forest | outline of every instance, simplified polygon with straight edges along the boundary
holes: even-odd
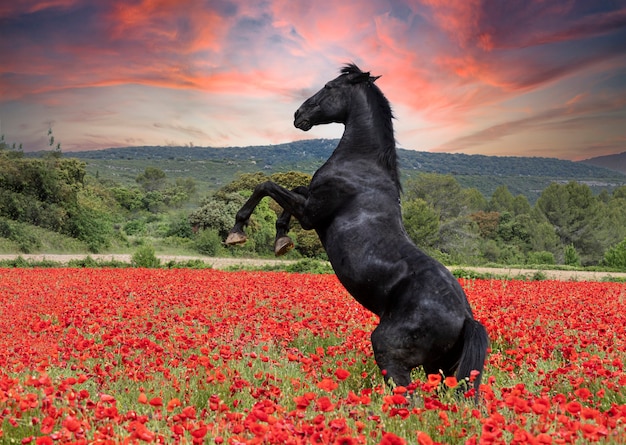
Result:
[[[272,256],[275,220],[280,209],[271,199],[264,199],[255,212],[247,229],[249,240],[244,246],[226,247],[222,241],[233,223],[235,213],[257,183],[270,179],[288,188],[309,183],[310,172],[296,171],[272,172],[259,166],[255,172],[241,172],[208,192],[205,187],[198,187],[198,179],[180,174],[173,175],[149,163],[128,182],[89,172],[87,161],[66,155],[58,149],[30,157],[0,140],[0,253],[88,253],[129,252],[147,244],[161,251],[214,256]],[[409,235],[421,249],[448,265],[564,265],[576,267],[601,267],[613,270],[626,270],[626,186],[622,185],[596,193],[587,183],[574,181],[554,181],[538,192],[536,200],[531,202],[526,195],[511,192],[507,184],[499,184],[489,196],[479,189],[462,185],[452,173],[435,173],[421,170],[404,177],[402,204],[404,223]],[[324,252],[315,233],[301,229],[296,221],[290,231],[297,247],[287,255],[291,258],[324,258]]]

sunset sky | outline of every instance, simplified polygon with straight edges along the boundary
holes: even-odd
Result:
[[[314,128],[306,133],[292,127],[293,114],[300,103],[337,75],[342,63],[353,62],[374,75],[382,75],[377,83],[394,107],[396,138],[400,147],[417,150],[491,155],[544,156],[576,160],[626,151],[626,2],[619,0],[377,0],[136,0],[22,0],[1,2],[0,9],[0,131],[8,143],[22,143],[25,151],[46,149],[49,127],[65,152],[137,145],[247,146],[276,144],[302,139],[340,137],[343,128],[337,124]]]

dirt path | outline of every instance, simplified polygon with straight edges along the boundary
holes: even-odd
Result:
[[[293,263],[293,261],[273,259],[237,258],[220,258],[196,256],[157,255],[162,264],[172,261],[177,262],[184,262],[192,260],[201,260],[215,269],[225,269],[229,267],[237,265],[252,266],[261,266],[278,264]],[[37,261],[48,260],[66,265],[69,261],[82,259],[88,256],[95,260],[108,261],[114,261],[130,263],[132,254],[92,254],[88,255],[80,254],[30,254],[12,255],[0,254],[0,260],[9,260],[21,257],[27,260]]]
[[[502,268],[466,267],[450,267],[450,269],[461,269],[473,271],[482,274],[490,274],[500,277],[504,276],[511,277],[524,276],[531,279],[538,271],[548,279],[567,281],[600,281],[608,277],[626,279],[626,273],[618,273],[583,271],[570,271]],[[201,260],[215,269],[223,269],[239,265],[256,267],[261,266],[293,263],[293,260],[287,260],[256,258],[220,258],[196,256],[157,255],[163,264],[171,261],[178,262],[183,262],[191,260]],[[48,260],[66,265],[70,260],[82,259],[88,256],[83,254],[28,254],[16,255],[0,254],[0,260],[7,260],[14,259],[20,256],[27,260],[39,261]],[[90,254],[90,258],[106,261],[110,260],[130,263],[132,254]]]

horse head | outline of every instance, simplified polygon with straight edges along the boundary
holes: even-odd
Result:
[[[295,113],[294,118],[294,126],[304,131],[307,131],[316,125],[332,123],[345,123],[352,102],[351,100],[355,86],[367,85],[371,85],[381,76],[371,76],[369,72],[364,72],[353,64],[347,64],[341,70],[341,74],[336,78],[330,81],[320,90],[302,104]]]

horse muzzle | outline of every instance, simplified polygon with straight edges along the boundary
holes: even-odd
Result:
[[[294,126],[304,131],[306,131],[310,130],[313,126],[309,120],[303,117],[302,113],[298,110],[295,114],[294,117]]]

